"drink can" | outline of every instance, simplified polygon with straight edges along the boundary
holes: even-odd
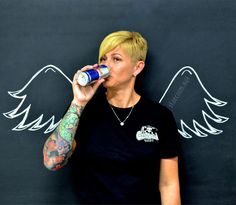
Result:
[[[85,86],[91,84],[97,80],[99,79],[108,77],[110,73],[109,70],[109,68],[105,65],[99,65],[97,68],[84,71],[79,73],[77,79],[78,83],[82,86]]]

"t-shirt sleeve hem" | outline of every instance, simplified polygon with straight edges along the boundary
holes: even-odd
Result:
[[[160,156],[161,159],[165,159],[177,157],[180,155],[177,153],[168,153],[170,154],[160,155]]]

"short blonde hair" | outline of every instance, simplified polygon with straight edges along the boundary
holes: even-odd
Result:
[[[127,53],[131,58],[133,63],[137,62],[138,61],[144,61],[145,63],[148,48],[146,39],[139,33],[138,32],[126,31],[119,31],[108,34],[100,44],[98,61],[100,63],[101,58],[107,53],[119,46],[121,46]]]

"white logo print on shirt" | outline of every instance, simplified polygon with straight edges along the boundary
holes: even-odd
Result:
[[[149,125],[145,125],[147,126],[142,126],[141,130],[136,133],[136,138],[138,141],[143,140],[146,142],[153,142],[154,140],[158,141],[159,139],[157,133],[158,129]]]

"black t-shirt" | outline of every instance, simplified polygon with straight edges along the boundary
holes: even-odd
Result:
[[[136,203],[134,204],[160,203],[160,194],[158,189],[159,179],[160,158],[171,158],[178,155],[179,147],[179,138],[175,121],[171,112],[166,108],[158,103],[155,103],[142,97],[134,107],[129,117],[125,122],[124,126],[121,125],[111,108],[104,95],[100,95],[93,98],[86,106],[82,114],[75,139],[76,139],[77,145],[72,157],[72,161],[74,174],[74,180],[76,187],[77,193],[81,203],[124,204]],[[130,108],[120,108],[112,107],[122,122],[132,109]]]

